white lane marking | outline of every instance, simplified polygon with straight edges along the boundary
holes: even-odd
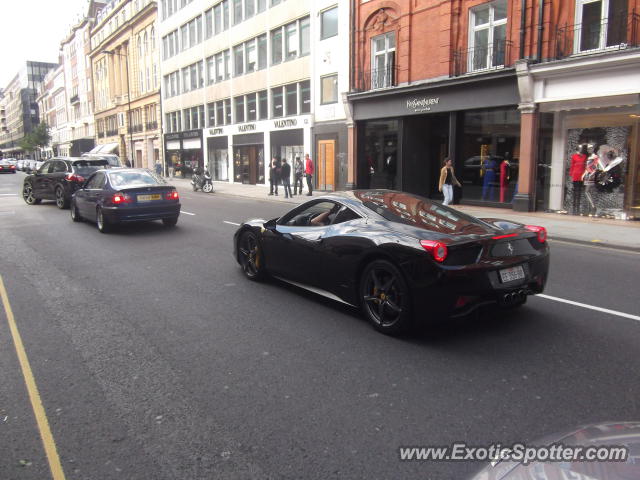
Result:
[[[9,194],[0,194],[0,196],[16,196],[19,194],[11,193]]]
[[[640,321],[640,316],[638,316],[604,308],[581,303],[573,301],[551,296],[543,294],[537,294],[536,297],[544,298],[550,300],[568,304],[609,314],[631,319],[633,320]]]
[[[182,209],[180,213],[188,215],[194,216],[197,214],[189,212],[183,210]]]
[[[238,226],[241,224],[229,221],[223,221],[223,223],[229,224],[231,225]]]

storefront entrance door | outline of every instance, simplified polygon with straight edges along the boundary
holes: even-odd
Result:
[[[262,151],[263,147],[261,146],[246,146],[234,147],[234,181],[249,184],[264,183],[264,178],[262,172],[264,165],[263,166]]]
[[[335,140],[319,140],[317,149],[318,153],[317,171],[317,188],[320,190],[331,191],[335,191]]]

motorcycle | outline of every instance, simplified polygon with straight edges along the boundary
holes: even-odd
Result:
[[[213,190],[212,178],[207,169],[206,171],[205,169],[204,174],[194,173],[192,177],[191,183],[193,191],[197,191],[199,189],[206,193],[210,193],[214,191]]]

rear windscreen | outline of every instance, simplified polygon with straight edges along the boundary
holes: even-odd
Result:
[[[109,166],[107,160],[83,160],[73,162],[74,171],[78,174],[85,177],[89,175],[95,171]]]
[[[109,178],[111,183],[114,188],[132,187],[140,185],[157,185],[163,183],[158,178],[158,177],[150,172],[144,171],[118,171],[109,173]]]

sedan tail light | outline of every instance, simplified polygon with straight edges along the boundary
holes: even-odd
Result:
[[[120,192],[116,192],[111,198],[111,203],[115,205],[119,205],[133,202],[133,199],[127,194]]]
[[[68,173],[65,178],[69,181],[73,182],[77,182],[80,183],[85,181],[85,178],[81,176],[74,173]]]
[[[177,191],[176,190],[172,190],[166,194],[166,199],[169,200],[179,200],[179,195]]]
[[[526,225],[524,228],[527,230],[538,233],[537,234],[537,238],[540,243],[545,243],[547,238],[547,231],[545,227],[539,226],[530,225]]]
[[[438,241],[430,240],[421,240],[420,243],[423,248],[432,255],[433,259],[441,264],[446,259],[448,252],[447,246],[443,243]]]

